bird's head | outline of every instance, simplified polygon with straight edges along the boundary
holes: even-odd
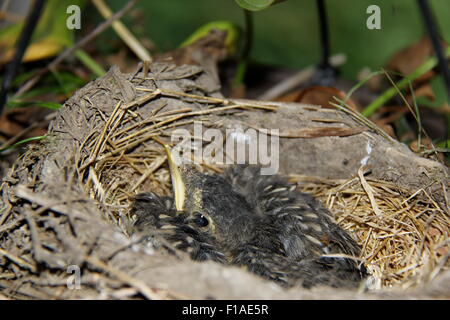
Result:
[[[227,180],[218,175],[210,175],[202,173],[190,167],[184,167],[179,169],[179,179],[173,179],[175,196],[175,200],[179,214],[184,214],[189,225],[194,228],[199,232],[204,232],[215,238],[217,242],[229,249],[233,248],[246,241],[251,236],[255,218],[250,207],[243,196],[235,191]]]

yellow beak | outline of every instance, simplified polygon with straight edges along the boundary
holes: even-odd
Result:
[[[174,192],[175,204],[177,211],[179,212],[183,211],[185,203],[186,193],[186,188],[184,183],[182,177],[181,173],[173,158],[173,156],[170,148],[167,144],[163,144],[166,151],[170,170],[173,189]]]

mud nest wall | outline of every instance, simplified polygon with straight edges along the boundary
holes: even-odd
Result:
[[[195,298],[258,299],[337,298],[450,297],[449,242],[449,184],[447,168],[435,161],[418,157],[401,144],[389,138],[375,127],[360,120],[353,113],[306,105],[223,99],[214,76],[195,66],[153,63],[148,74],[139,69],[131,74],[123,74],[114,68],[105,76],[85,86],[66,102],[50,126],[48,139],[29,148],[3,180],[0,222],[0,287],[2,296],[17,298],[149,298],[154,299]],[[183,128],[192,132],[194,122],[201,122],[203,126],[222,130],[228,139],[243,138],[227,130],[246,130],[278,129],[279,147],[279,170],[298,185],[299,190],[315,194],[333,213],[338,223],[352,234],[364,248],[361,257],[371,274],[368,292],[350,291],[326,288],[284,290],[241,269],[208,262],[194,262],[182,254],[172,255],[141,245],[137,236],[130,234],[132,219],[127,213],[131,199],[136,193],[150,190],[160,194],[171,194],[170,177],[165,150],[154,138],[170,143],[173,130]],[[225,165],[206,158],[200,170],[220,172]],[[202,137],[194,137],[198,144],[203,145]]]

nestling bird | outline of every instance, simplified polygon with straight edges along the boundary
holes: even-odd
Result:
[[[149,234],[158,234],[178,249],[187,251],[194,260],[212,260],[220,263],[241,266],[262,277],[276,282],[284,286],[302,286],[307,288],[317,285],[326,285],[336,287],[357,287],[365,275],[365,270],[352,258],[359,255],[360,249],[356,242],[342,229],[334,223],[330,212],[325,208],[312,196],[296,190],[296,185],[290,184],[279,175],[261,175],[259,166],[233,165],[223,174],[205,174],[190,168],[182,169],[178,182],[183,185],[175,193],[175,201],[170,198],[163,198],[151,193],[143,193],[136,196],[131,210],[136,216],[135,227],[137,231]]]

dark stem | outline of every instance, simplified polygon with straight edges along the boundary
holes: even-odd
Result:
[[[96,28],[83,38],[79,40],[76,44],[60,53],[54,60],[44,68],[38,70],[34,76],[30,79],[15,93],[14,97],[17,97],[23,94],[33,87],[41,78],[44,75],[48,72],[56,68],[61,62],[72,54],[78,49],[81,48],[94,39],[100,34],[104,31],[115,21],[119,19],[127,13],[139,0],[130,0],[125,4],[123,8],[118,11],[109,18],[99,24]]]
[[[6,68],[4,78],[1,86],[0,99],[0,116],[7,101],[7,94],[10,87],[11,82],[15,75],[22,61],[23,56],[29,44],[31,37],[36,26],[39,20],[45,0],[36,0],[34,7],[30,11],[27,18],[22,31],[18,40],[16,44],[16,50],[13,58]]]
[[[447,90],[448,101],[450,102],[450,71],[448,66],[447,61],[440,43],[441,38],[436,24],[428,2],[427,0],[418,0],[418,4],[423,17],[424,23],[432,43],[435,52],[438,60],[438,65],[443,79],[446,86]],[[446,124],[447,127],[445,141],[448,141],[448,120]]]
[[[328,23],[326,11],[325,0],[316,0],[319,18],[319,25],[321,45],[321,52],[322,56],[321,61],[321,65],[324,69],[330,67],[329,62],[330,49],[329,48],[329,36]]]
[[[236,73],[233,80],[233,86],[237,87],[241,85],[244,81],[245,74],[246,72],[251,50],[253,45],[254,30],[253,13],[250,11],[244,9],[245,27],[245,36],[244,45],[243,49],[237,65]]]
[[[242,53],[242,60],[248,60],[253,43],[254,28],[253,23],[253,16],[252,12],[248,10],[244,10],[245,22],[245,40],[244,47]]]

